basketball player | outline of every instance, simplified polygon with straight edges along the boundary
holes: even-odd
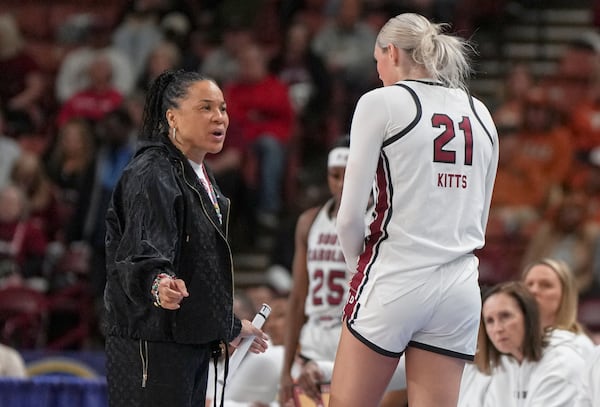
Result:
[[[290,293],[288,307],[288,322],[284,342],[285,350],[280,385],[280,399],[282,403],[292,398],[293,385],[292,372],[298,349],[302,360],[334,360],[341,328],[341,315],[347,296],[349,279],[346,272],[346,264],[339,244],[335,223],[340,201],[345,170],[349,149],[349,141],[346,136],[328,155],[328,186],[332,196],[324,205],[306,210],[297,221],[295,236],[295,249],[293,263],[293,287]]]
[[[474,358],[481,305],[478,283],[478,260],[472,253],[483,245],[498,157],[497,133],[488,109],[465,91],[465,82],[470,70],[466,55],[467,45],[462,39],[442,33],[444,26],[432,23],[420,15],[408,13],[391,18],[379,32],[374,49],[378,72],[384,86],[364,94],[356,105],[351,128],[351,142],[336,230],[346,261],[354,273],[344,314],[344,321],[332,378],[330,407],[369,407],[378,405],[401,355],[405,353],[408,405],[421,407],[455,407],[464,362]],[[365,234],[364,213],[372,189],[375,200],[374,218]]]

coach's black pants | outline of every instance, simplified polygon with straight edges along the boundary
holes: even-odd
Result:
[[[210,361],[210,350],[208,346],[186,345],[167,342],[152,342],[109,336],[106,340],[107,374],[109,407],[204,407],[208,372]]]

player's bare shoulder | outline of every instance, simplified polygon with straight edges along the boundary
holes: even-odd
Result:
[[[323,205],[318,205],[305,210],[299,217],[296,224],[296,235],[304,237],[305,241],[311,227],[319,212]]]

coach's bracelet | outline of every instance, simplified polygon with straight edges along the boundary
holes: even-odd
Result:
[[[154,302],[153,300],[153,305],[157,307],[162,308],[161,301],[159,295],[158,289],[159,285],[161,279],[165,278],[169,278],[171,279],[174,277],[169,274],[165,273],[159,273],[155,278],[152,285],[151,292]]]

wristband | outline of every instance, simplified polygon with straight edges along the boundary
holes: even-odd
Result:
[[[166,278],[174,279],[172,278],[174,277],[169,274],[165,273],[159,273],[155,278],[152,285],[151,292],[153,299],[153,305],[159,308],[162,308],[158,290],[159,284],[161,279]]]

